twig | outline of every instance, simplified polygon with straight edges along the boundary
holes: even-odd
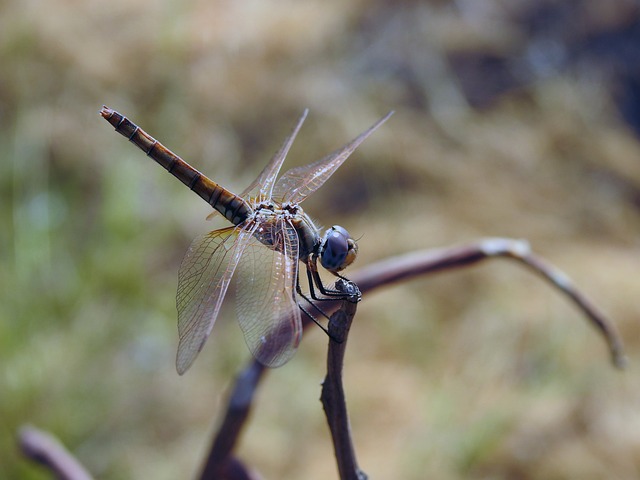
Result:
[[[373,264],[354,273],[351,278],[364,293],[421,275],[474,265],[490,258],[502,257],[518,261],[550,283],[569,299],[601,333],[608,345],[613,363],[619,368],[624,368],[626,360],[621,340],[612,323],[584,294],[579,291],[565,274],[552,265],[532,253],[527,241],[501,238],[488,238],[463,246],[417,252],[393,258]],[[223,422],[217,432],[201,474],[200,479],[258,479],[257,475],[231,455],[249,414],[255,391],[266,369],[254,360],[238,377],[227,407]],[[52,435],[26,425],[19,430],[19,444],[25,456],[47,467],[61,480],[90,480],[91,476],[67,450]],[[322,309],[328,314],[339,310],[330,323],[330,329],[346,325],[347,333],[355,310],[355,303],[334,301],[322,303]],[[364,475],[358,470],[349,436],[334,438],[334,445],[339,464],[349,465],[349,470]],[[329,372],[335,372],[339,382],[341,375],[342,360],[345,345],[330,343],[329,362],[336,362],[334,367],[328,362],[328,374],[323,387],[323,397],[330,395],[324,391],[329,382]],[[345,408],[344,415],[330,414],[332,418],[341,418],[339,428],[348,433],[349,427]],[[347,452],[353,460],[340,461],[341,452]],[[342,478],[367,478],[346,476]],[[335,426],[330,426],[333,435]]]
[[[49,433],[31,426],[22,426],[18,433],[18,441],[20,448],[25,456],[49,469],[59,480],[91,480],[92,478],[82,465],[64,447],[59,440]]]
[[[340,280],[336,283],[336,289],[351,295],[341,302],[340,308],[333,313],[330,319],[328,328],[329,334],[329,343],[327,361],[327,373],[322,386],[321,401],[323,405],[331,433],[340,476],[341,480],[366,480],[367,476],[357,465],[351,434],[342,379],[343,362],[349,330],[356,312],[357,303],[361,297],[357,286],[353,283]]]
[[[255,480],[259,478],[256,473],[251,471],[240,461],[232,456],[233,451],[242,428],[249,414],[257,384],[265,371],[264,367],[255,360],[240,373],[237,378],[227,406],[226,415],[218,430],[199,478],[203,480],[225,479],[230,480]]]
[[[363,294],[383,286],[429,273],[469,266],[494,257],[502,257],[518,261],[539,275],[566,296],[587,318],[591,324],[599,330],[608,345],[613,364],[619,368],[624,368],[626,361],[622,342],[612,322],[582,293],[578,290],[567,275],[540,257],[532,253],[528,241],[503,238],[486,238],[465,246],[415,252],[376,263],[356,272],[351,278],[359,287]]]
[[[558,289],[586,316],[590,323],[596,327],[603,336],[608,345],[613,363],[617,368],[624,368],[626,360],[621,340],[611,321],[601,312],[578,290],[564,273],[531,252],[528,241],[503,238],[488,238],[466,245],[435,250],[425,250],[391,258],[368,266],[354,273],[351,277],[364,295],[376,289],[426,274],[475,265],[484,260],[499,257],[515,260],[529,268]],[[234,428],[228,428],[226,418],[235,414],[228,409],[225,415],[225,420],[217,436],[225,439],[231,446],[235,444],[242,428],[242,422],[230,422]],[[340,302],[323,302],[322,308],[328,315],[345,305]],[[251,387],[256,389],[261,375]],[[246,397],[250,400],[254,394],[252,390]],[[254,368],[255,362],[248,366],[247,370]]]

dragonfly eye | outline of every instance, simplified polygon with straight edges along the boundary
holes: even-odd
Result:
[[[343,227],[338,226],[334,226],[327,230],[323,239],[320,254],[320,258],[322,266],[329,271],[333,272],[337,272],[342,270],[351,264],[355,259],[357,255],[357,244]]]

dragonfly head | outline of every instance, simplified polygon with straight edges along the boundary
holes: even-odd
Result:
[[[320,250],[320,260],[323,267],[327,270],[333,273],[339,272],[351,264],[356,258],[358,250],[356,242],[342,226],[334,226],[326,231],[321,243]]]

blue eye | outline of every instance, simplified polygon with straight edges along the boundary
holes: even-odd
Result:
[[[335,272],[343,269],[351,263],[355,257],[355,243],[351,238],[347,231],[342,227],[338,226],[334,226],[327,230],[323,239],[322,244],[320,257],[322,266],[329,271]]]

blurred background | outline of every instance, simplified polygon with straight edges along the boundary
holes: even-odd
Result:
[[[375,479],[630,479],[640,477],[640,383],[638,379],[640,316],[640,8],[635,0],[288,1],[7,1],[0,3],[0,478],[46,479],[50,476],[21,457],[14,442],[17,428],[26,422],[55,433],[97,478],[192,478],[199,469],[234,376],[249,358],[229,300],[209,342],[189,372],[180,378],[173,367],[177,340],[175,301],[178,265],[192,238],[225,223],[205,221],[209,207],[117,133],[97,114],[103,103],[123,113],[214,180],[239,192],[258,174],[306,106],[311,110],[284,168],[310,163],[350,140],[391,109],[397,111],[304,206],[323,225],[341,224],[359,239],[360,255],[353,269],[400,253],[471,242],[485,236],[527,238],[536,251],[565,271],[588,296],[611,317],[625,340],[631,366],[622,373],[610,366],[604,342],[567,301],[520,266],[502,260],[409,282],[367,296],[359,307],[346,358],[345,385],[360,466]],[[327,340],[319,329],[309,329],[294,360],[266,376],[238,454],[268,478],[337,478],[330,439],[319,400]]]

